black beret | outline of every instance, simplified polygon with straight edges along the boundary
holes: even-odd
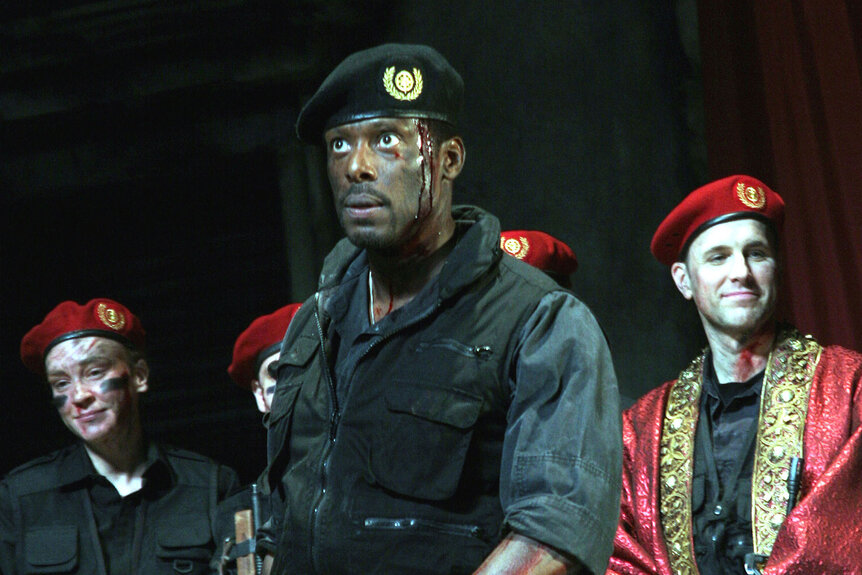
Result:
[[[300,112],[296,127],[299,138],[308,144],[320,144],[324,131],[334,126],[376,117],[414,117],[441,120],[455,126],[463,103],[463,80],[441,54],[427,45],[385,44],[352,54],[334,69]]]

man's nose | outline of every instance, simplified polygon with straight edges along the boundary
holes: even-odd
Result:
[[[747,259],[744,254],[733,254],[730,263],[731,267],[730,272],[732,279],[744,280],[751,275],[751,270]]]
[[[377,178],[375,165],[374,165],[372,153],[368,146],[364,144],[359,144],[353,151],[349,161],[347,177],[350,182],[355,183],[373,181]]]
[[[86,383],[80,379],[74,381],[71,399],[76,404],[85,404],[93,399],[92,388]]]

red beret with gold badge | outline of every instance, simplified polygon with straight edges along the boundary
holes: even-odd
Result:
[[[20,347],[21,360],[28,369],[38,374],[45,374],[44,358],[52,347],[64,341],[77,338],[97,336],[112,339],[132,348],[143,351],[145,347],[145,331],[139,319],[122,304],[106,298],[96,298],[83,305],[73,301],[64,301],[54,308],[41,323],[34,327],[23,337]]]
[[[658,261],[669,266],[679,259],[696,236],[712,226],[729,221],[747,218],[758,219],[772,226],[776,232],[780,232],[784,216],[784,201],[780,196],[758,179],[745,175],[734,175],[707,184],[691,192],[660,224],[651,241],[651,251]]]
[[[575,272],[578,266],[578,261],[572,249],[565,243],[542,231],[524,230],[514,230],[501,232],[500,245],[504,252],[533,266],[553,276],[566,277]]]
[[[302,304],[298,303],[291,303],[271,313],[257,318],[240,334],[234,345],[232,362],[227,370],[230,376],[239,387],[250,389],[252,380],[256,379],[258,369],[265,359],[278,351],[283,338],[290,323]]]

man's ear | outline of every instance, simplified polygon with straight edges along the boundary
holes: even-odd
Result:
[[[677,288],[685,299],[691,300],[693,294],[690,283],[690,279],[687,268],[685,263],[677,261],[671,267],[671,273]]]
[[[251,382],[250,388],[254,396],[258,410],[262,413],[267,413],[269,409],[264,388],[258,379],[253,379]]]
[[[453,180],[459,175],[464,165],[466,158],[466,150],[462,139],[458,136],[454,136],[441,144],[439,153],[440,159],[440,171],[444,179]]]
[[[133,371],[135,376],[135,388],[138,393],[145,393],[148,389],[149,368],[145,359],[138,359],[133,367]]]

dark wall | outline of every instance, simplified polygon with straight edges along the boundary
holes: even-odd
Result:
[[[0,67],[2,257],[1,360],[4,399],[2,472],[69,439],[47,402],[47,390],[21,366],[17,351],[21,336],[62,299],[118,298],[140,316],[147,329],[153,384],[145,404],[147,425],[153,436],[221,458],[251,479],[264,463],[264,433],[250,395],[234,387],[225,373],[234,340],[253,318],[310,294],[323,253],[337,239],[317,151],[296,144],[291,128],[300,105],[334,64],[352,50],[385,41],[425,42],[437,47],[463,75],[468,95],[462,128],[467,147],[467,166],[456,186],[456,201],[480,205],[499,216],[505,228],[543,229],[572,245],[580,261],[574,289],[593,309],[609,337],[623,394],[631,399],[675,375],[702,342],[696,317],[674,290],[667,271],[650,257],[647,244],[658,222],[684,194],[702,181],[705,170],[694,2],[623,1],[563,3],[443,1],[434,4],[298,2],[290,9],[268,2],[173,3],[148,3],[162,10],[136,27],[129,2],[119,2],[96,22],[84,2],[69,2],[64,10],[4,13],[0,39],[8,57]]]
[[[428,42],[438,47],[461,73],[465,81],[467,97],[463,126],[467,148],[467,165],[456,186],[456,201],[480,205],[499,216],[505,229],[542,229],[569,243],[581,262],[574,279],[575,291],[594,311],[609,337],[622,393],[632,398],[675,376],[702,342],[698,320],[673,287],[668,271],[651,258],[648,245],[658,223],[687,192],[701,183],[705,167],[694,3],[641,1],[530,3],[509,0],[495,3],[491,12],[486,3],[446,1],[408,11],[403,28],[392,31],[387,40]]]

